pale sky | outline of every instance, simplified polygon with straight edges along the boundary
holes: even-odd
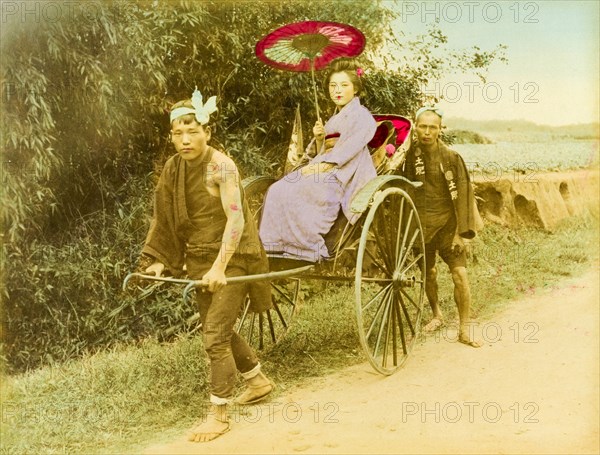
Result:
[[[599,121],[599,106],[600,4],[597,0],[581,1],[403,1],[390,1],[389,6],[404,13],[403,18],[396,22],[395,29],[403,32],[409,38],[426,32],[430,24],[438,18],[438,25],[453,48],[468,48],[476,44],[483,50],[491,50],[498,44],[507,45],[508,64],[494,63],[490,69],[485,87],[476,76],[450,75],[437,84],[431,84],[425,88],[428,92],[445,95],[448,99],[439,104],[446,116],[485,120],[500,119],[526,119],[540,124],[559,125]]]

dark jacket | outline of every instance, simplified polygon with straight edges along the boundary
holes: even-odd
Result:
[[[482,222],[478,212],[472,184],[471,183],[468,170],[461,156],[438,140],[442,169],[448,189],[448,199],[452,202],[457,222],[457,231],[460,236],[467,239],[475,238],[477,232],[482,226]],[[410,180],[424,182],[427,177],[427,170],[424,165],[423,160],[419,160],[420,152],[419,142],[415,141],[407,153],[401,172]],[[422,187],[414,190],[417,195]]]

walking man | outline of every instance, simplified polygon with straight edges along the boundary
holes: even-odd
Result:
[[[442,112],[438,109],[430,107],[423,107],[416,112],[415,119],[417,139],[410,148],[403,166],[403,174],[412,181],[420,181],[423,185],[413,191],[414,201],[424,230],[425,252],[426,295],[432,309],[433,319],[424,327],[424,331],[435,331],[444,325],[444,319],[439,305],[436,263],[436,252],[449,267],[454,287],[454,299],[457,305],[459,320],[458,341],[473,347],[480,347],[481,343],[475,339],[473,327],[470,320],[471,295],[466,266],[466,251],[464,239],[471,240],[475,235],[481,219],[477,217],[474,194],[465,164],[461,156],[447,147],[440,139],[442,123]]]
[[[213,96],[204,104],[200,92],[196,90],[191,99],[181,101],[173,106],[170,113],[171,139],[177,153],[166,162],[155,191],[154,215],[143,251],[153,262],[145,272],[159,276],[166,270],[176,276],[183,274],[184,263],[190,278],[203,281],[206,287],[196,293],[202,327],[204,347],[210,360],[210,398],[211,408],[205,420],[192,431],[190,441],[207,442],[229,431],[228,405],[232,402],[237,370],[246,381],[246,390],[235,400],[239,404],[251,404],[266,398],[273,389],[273,383],[261,372],[261,365],[254,351],[234,330],[234,325],[247,293],[258,311],[266,309],[272,304],[269,283],[242,284],[227,284],[228,277],[267,272],[268,268],[266,254],[260,242],[256,225],[243,196],[238,169],[230,157],[209,145],[211,137],[210,115],[216,110],[216,100]]]

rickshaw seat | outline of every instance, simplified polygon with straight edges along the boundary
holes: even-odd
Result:
[[[399,115],[391,114],[376,114],[374,117],[377,123],[377,129],[372,139],[368,144],[374,164],[379,175],[390,169],[386,162],[386,158],[389,158],[399,151],[405,143],[410,142],[411,121]],[[394,165],[390,166],[395,170]]]

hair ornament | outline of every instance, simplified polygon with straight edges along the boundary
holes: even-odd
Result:
[[[191,103],[194,108],[184,107],[180,107],[173,110],[170,115],[170,120],[171,122],[177,118],[191,113],[195,114],[196,119],[199,124],[204,125],[208,123],[211,114],[217,111],[216,100],[216,96],[211,97],[203,104],[203,97],[199,90],[196,87],[191,98]]]

